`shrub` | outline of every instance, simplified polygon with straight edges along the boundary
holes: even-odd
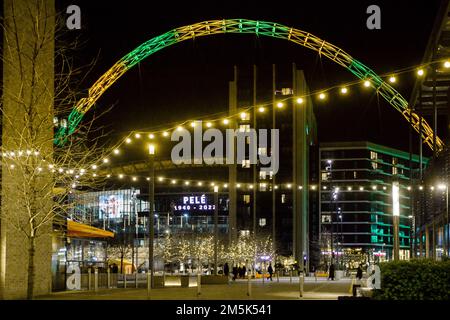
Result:
[[[374,298],[381,300],[450,300],[450,261],[448,260],[438,262],[428,259],[421,259],[419,260],[386,262],[380,264],[381,274],[381,289],[374,292]]]

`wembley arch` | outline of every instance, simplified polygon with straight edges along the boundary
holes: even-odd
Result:
[[[79,100],[68,117],[67,126],[60,128],[55,137],[55,144],[63,144],[69,135],[74,132],[84,116],[107,89],[124,74],[140,62],[156,52],[180,42],[191,39],[219,34],[254,34],[258,36],[264,36],[286,40],[314,51],[345,68],[361,80],[369,80],[373,88],[393,107],[399,112],[422,137],[423,141],[433,150],[435,140],[437,153],[443,150],[444,144],[438,136],[434,137],[434,133],[429,124],[409,107],[407,102],[400,93],[387,83],[371,69],[336,46],[305,31],[272,22],[242,19],[222,19],[205,21],[177,28],[155,37],[145,42],[124,56],[96,81],[88,91],[88,96]]]

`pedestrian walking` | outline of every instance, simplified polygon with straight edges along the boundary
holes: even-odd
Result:
[[[363,276],[361,265],[358,265],[357,271],[356,274],[356,278],[359,280],[363,279],[362,278],[362,274]]]
[[[237,266],[234,266],[232,271],[233,275],[233,276],[232,280],[235,281],[238,275],[238,270]]]
[[[329,268],[329,275],[328,279],[334,280],[335,276],[335,267],[333,263],[332,262]]]
[[[269,278],[272,282],[273,281],[272,277],[274,269],[273,271],[273,269],[271,263],[269,263],[269,266],[267,270],[269,274],[268,280]]]
[[[242,268],[242,273],[241,278],[245,278],[246,270],[245,264]]]
[[[228,263],[225,263],[224,265],[223,272],[224,270],[224,275],[228,277],[229,275],[229,268]]]
[[[239,265],[237,269],[238,278],[240,278],[242,274],[242,269],[240,265]]]

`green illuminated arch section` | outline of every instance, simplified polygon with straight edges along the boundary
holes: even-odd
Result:
[[[126,72],[145,58],[162,49],[183,41],[199,37],[229,33],[252,34],[282,39],[289,41],[315,51],[320,55],[324,56],[353,73],[357,78],[370,80],[372,87],[392,106],[399,111],[418,133],[422,135],[424,142],[433,150],[434,133],[428,123],[409,108],[406,100],[394,88],[384,81],[372,70],[339,48],[307,32],[294,28],[271,22],[241,19],[225,19],[205,21],[174,29],[147,41],[123,57],[95,82],[88,92],[88,96],[79,100],[69,116],[67,128],[60,128],[55,137],[55,144],[63,144],[66,140],[76,129],[83,117],[106,90]],[[436,151],[442,151],[444,144],[440,138],[436,136]]]

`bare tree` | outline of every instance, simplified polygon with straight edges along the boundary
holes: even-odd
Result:
[[[67,116],[80,94],[73,86],[74,82],[81,83],[86,72],[86,67],[74,68],[72,59],[66,55],[77,45],[76,41],[68,45],[62,35],[65,23],[60,17],[49,16],[45,6],[47,1],[39,0],[29,2],[30,10],[20,7],[20,16],[13,0],[9,2],[10,7],[2,23],[5,36],[1,59],[5,69],[5,77],[9,77],[9,71],[18,77],[8,79],[11,90],[4,90],[1,104],[3,136],[1,150],[2,178],[2,209],[0,214],[1,222],[19,233],[23,239],[24,249],[27,253],[27,299],[33,299],[36,274],[35,258],[37,242],[53,233],[53,224],[63,227],[68,213],[74,204],[68,201],[69,194],[83,188],[99,188],[103,182],[94,171],[99,162],[110,151],[102,147],[100,140],[104,136],[103,128],[94,129],[94,122],[100,115],[95,115],[82,125],[62,146],[56,147],[53,142],[53,133],[56,125],[65,125],[63,118]],[[27,23],[28,33],[24,34],[18,31],[17,25]],[[50,74],[46,67],[55,69],[54,78],[51,69]]]

